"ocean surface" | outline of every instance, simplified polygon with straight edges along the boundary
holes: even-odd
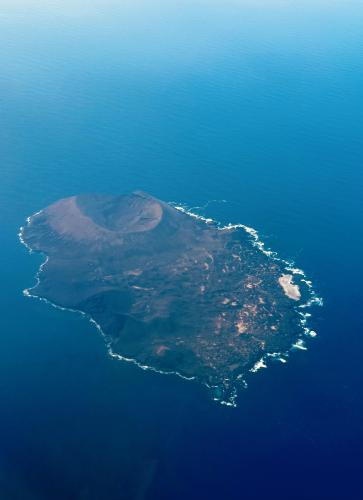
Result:
[[[360,1],[308,0],[207,0],[61,1],[3,0],[0,9],[0,218],[1,222],[0,437],[0,500],[185,500],[334,499],[357,500],[362,499],[363,426],[362,233],[363,155],[363,6]],[[143,371],[131,364],[111,359],[96,328],[79,315],[61,311],[22,295],[22,290],[33,285],[42,256],[29,254],[19,242],[17,232],[27,217],[57,199],[82,192],[127,193],[138,188],[167,201],[207,207],[199,212],[225,223],[242,223],[257,229],[262,239],[283,258],[293,259],[306,273],[325,305],[314,309],[310,324],[319,335],[307,342],[308,351],[295,351],[286,364],[275,364],[256,373],[239,395],[237,409],[215,404],[204,387],[177,378]]]

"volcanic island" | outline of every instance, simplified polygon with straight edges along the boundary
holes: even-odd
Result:
[[[211,220],[200,218],[142,192],[137,191],[127,195],[84,194],[62,199],[28,218],[26,226],[21,229],[20,238],[29,249],[47,256],[37,275],[37,284],[24,294],[47,300],[56,306],[81,312],[94,322],[102,332],[112,356],[137,363],[141,367],[194,379],[211,388],[214,399],[232,405],[235,389],[265,356],[276,356],[289,350],[302,334],[301,315],[297,309],[302,294],[282,261],[272,258],[254,244],[248,231],[238,226],[220,226]]]

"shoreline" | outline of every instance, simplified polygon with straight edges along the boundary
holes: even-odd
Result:
[[[249,373],[255,373],[263,368],[268,368],[268,361],[272,360],[286,363],[290,353],[295,350],[307,350],[303,337],[313,338],[317,336],[316,332],[307,327],[307,321],[311,314],[298,311],[297,308],[307,308],[317,305],[322,306],[323,302],[313,289],[312,282],[306,279],[305,271],[294,266],[294,262],[279,258],[276,252],[265,248],[265,243],[261,241],[257,230],[243,224],[228,224],[224,226],[211,218],[207,218],[190,211],[185,206],[168,203],[173,207],[189,216],[202,221],[206,224],[214,224],[218,230],[224,231],[238,229],[243,229],[251,238],[251,244],[271,259],[284,264],[285,270],[291,273],[291,282],[294,275],[303,276],[300,280],[306,287],[310,296],[306,303],[295,306],[295,310],[300,317],[301,334],[286,352],[281,353],[277,352],[265,353],[247,372],[239,374],[236,380],[231,386],[215,385],[209,385],[204,382],[200,383],[211,390],[228,390],[231,394],[225,399],[221,393],[221,398],[214,396],[213,400],[230,407],[237,407],[236,401],[238,394],[237,387],[247,388],[247,383],[245,379]],[[81,310],[63,307],[43,297],[30,293],[40,284],[40,275],[49,260],[49,256],[43,252],[33,250],[23,237],[25,226],[21,226],[18,233],[19,240],[26,248],[30,254],[37,253],[44,255],[45,259],[40,265],[35,275],[36,284],[23,290],[23,295],[40,300],[59,310],[77,313],[88,319],[97,329],[101,334],[104,340],[108,354],[111,358],[131,363],[145,371],[150,371],[164,375],[175,375],[187,381],[197,380],[197,377],[188,377],[173,371],[162,371],[150,366],[142,364],[132,358],[128,358],[112,351],[107,335],[93,318]],[[26,218],[27,225],[31,223],[32,218],[41,213],[41,209]],[[224,379],[227,383],[230,379]]]

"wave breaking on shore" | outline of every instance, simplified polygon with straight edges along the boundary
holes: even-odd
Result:
[[[268,367],[270,362],[286,363],[291,353],[295,351],[307,351],[306,340],[317,337],[317,332],[308,326],[308,321],[313,315],[309,312],[304,312],[305,309],[309,309],[315,306],[323,306],[323,300],[314,289],[312,281],[307,278],[305,271],[295,265],[295,261],[282,258],[274,251],[267,247],[260,237],[259,233],[256,229],[241,223],[229,223],[224,225],[210,217],[206,217],[193,211],[183,204],[171,203],[176,209],[186,214],[207,224],[213,224],[218,229],[222,231],[241,229],[245,231],[250,237],[251,244],[269,258],[278,262],[283,265],[285,271],[291,274],[294,278],[297,286],[304,289],[304,295],[306,299],[303,303],[295,305],[295,310],[300,319],[301,334],[288,350],[281,352],[271,352],[267,353],[263,356],[250,368],[249,373],[255,374],[260,370]],[[241,384],[241,388],[247,388],[247,375],[241,374],[238,378]],[[227,402],[219,401],[223,404],[227,404],[230,406],[236,406],[235,402],[236,394]],[[207,202],[204,206],[199,208],[205,209],[212,202]],[[226,203],[226,200],[213,200],[213,201]]]

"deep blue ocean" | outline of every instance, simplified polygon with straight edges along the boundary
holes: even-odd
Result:
[[[0,7],[0,215],[1,225],[0,500],[189,500],[330,499],[358,500],[362,498],[363,428],[362,234],[363,152],[363,3],[355,0],[202,0],[66,1],[4,0]],[[164,200],[200,206],[212,200],[227,200],[210,204],[206,213],[222,222],[240,222],[256,228],[269,246],[305,270],[325,304],[314,309],[311,325],[319,335],[307,343],[308,351],[294,353],[286,364],[276,364],[250,378],[248,389],[240,392],[236,410],[214,403],[203,386],[174,377],[145,372],[132,365],[111,359],[97,330],[82,317],[22,296],[22,290],[32,285],[42,256],[29,254],[16,235],[27,216],[60,198],[83,192],[127,193],[138,188]]]

